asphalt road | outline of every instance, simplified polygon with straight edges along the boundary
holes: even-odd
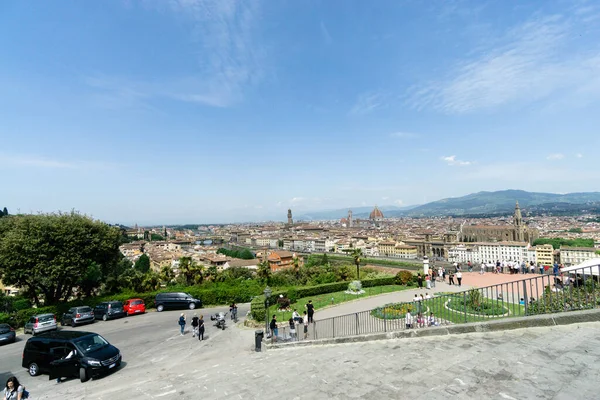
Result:
[[[123,364],[118,370],[106,376],[83,383],[74,378],[60,384],[49,380],[47,374],[31,378],[26,369],[21,366],[22,354],[26,341],[32,335],[20,333],[15,343],[0,347],[0,382],[4,383],[9,376],[14,375],[30,391],[32,399],[125,399],[138,398],[139,391],[144,389],[144,381],[154,381],[161,371],[173,367],[171,361],[186,355],[192,356],[193,352],[200,352],[204,349],[222,346],[227,348],[227,338],[235,332],[243,332],[234,326],[228,314],[228,327],[224,331],[213,326],[210,315],[220,311],[229,312],[228,306],[206,309],[164,311],[160,313],[153,311],[143,314],[104,322],[100,321],[74,328],[66,327],[58,329],[88,331],[99,333],[120,350],[123,356]],[[190,322],[194,313],[205,316],[205,341],[200,341],[192,337]],[[185,336],[180,336],[178,321],[181,311],[186,314],[188,322]],[[249,308],[249,304],[238,305],[238,316],[241,324]],[[156,393],[149,393],[139,398],[152,398],[155,394],[160,395],[161,386],[156,389]],[[248,335],[246,351],[250,351],[252,336]],[[177,357],[170,357],[169,352],[177,352]],[[247,334],[253,331],[243,330]]]

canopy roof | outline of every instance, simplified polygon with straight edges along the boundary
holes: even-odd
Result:
[[[587,275],[591,274],[596,276],[600,275],[600,258],[595,258],[583,262],[579,264],[568,267],[563,268],[561,272],[568,272],[578,274],[583,274]]]

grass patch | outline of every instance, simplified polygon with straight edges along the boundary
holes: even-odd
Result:
[[[272,315],[277,315],[277,321],[287,321],[292,315],[293,310],[297,309],[301,316],[305,310],[305,306],[311,299],[316,312],[325,307],[339,304],[363,298],[382,294],[411,289],[412,288],[402,285],[388,285],[384,286],[380,286],[363,288],[366,293],[359,295],[354,295],[348,294],[343,291],[336,292],[301,298],[289,306],[291,311],[279,311],[276,304],[269,307],[269,321],[272,317]]]

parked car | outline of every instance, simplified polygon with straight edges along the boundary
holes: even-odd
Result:
[[[146,312],[145,304],[143,300],[138,298],[135,298],[126,300],[122,307],[127,314],[127,315],[142,314]]]
[[[94,311],[94,319],[101,319],[105,321],[111,319],[124,317],[128,314],[124,311],[123,303],[119,301],[110,301],[101,303],[95,306]]]
[[[25,345],[22,357],[22,366],[27,369],[31,376],[35,376],[41,373],[50,373],[50,379],[61,377],[79,377],[82,383],[93,377],[95,377],[116,369],[120,366],[122,359],[121,352],[97,333],[66,330],[56,332],[49,332],[30,338]],[[72,357],[65,358],[72,352]]]
[[[24,326],[24,333],[30,333],[33,335],[44,332],[48,331],[57,330],[58,328],[55,315],[53,314],[41,314],[32,316]]]
[[[193,297],[189,294],[181,292],[176,292],[174,293],[160,293],[156,295],[155,299],[155,303],[157,311],[160,312],[166,309],[181,309],[185,308],[194,309],[197,307],[202,307],[202,301]]]
[[[0,324],[0,344],[14,343],[16,340],[16,335],[15,331],[10,325],[6,324]]]
[[[77,307],[70,308],[67,312],[63,314],[61,321],[61,326],[68,325],[70,324],[73,328],[77,325],[86,323],[95,321],[94,312],[89,306],[81,306]]]

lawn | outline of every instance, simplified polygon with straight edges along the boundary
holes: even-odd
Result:
[[[331,306],[371,296],[411,289],[412,287],[401,285],[385,285],[387,286],[382,286],[363,288],[366,293],[359,295],[354,295],[348,294],[343,291],[324,294],[297,299],[296,303],[292,303],[290,307],[290,311],[278,311],[277,305],[269,306],[269,321],[273,315],[277,315],[277,321],[287,321],[292,315],[293,310],[296,308],[301,316],[305,310],[305,306],[311,299],[316,311],[328,306]]]

